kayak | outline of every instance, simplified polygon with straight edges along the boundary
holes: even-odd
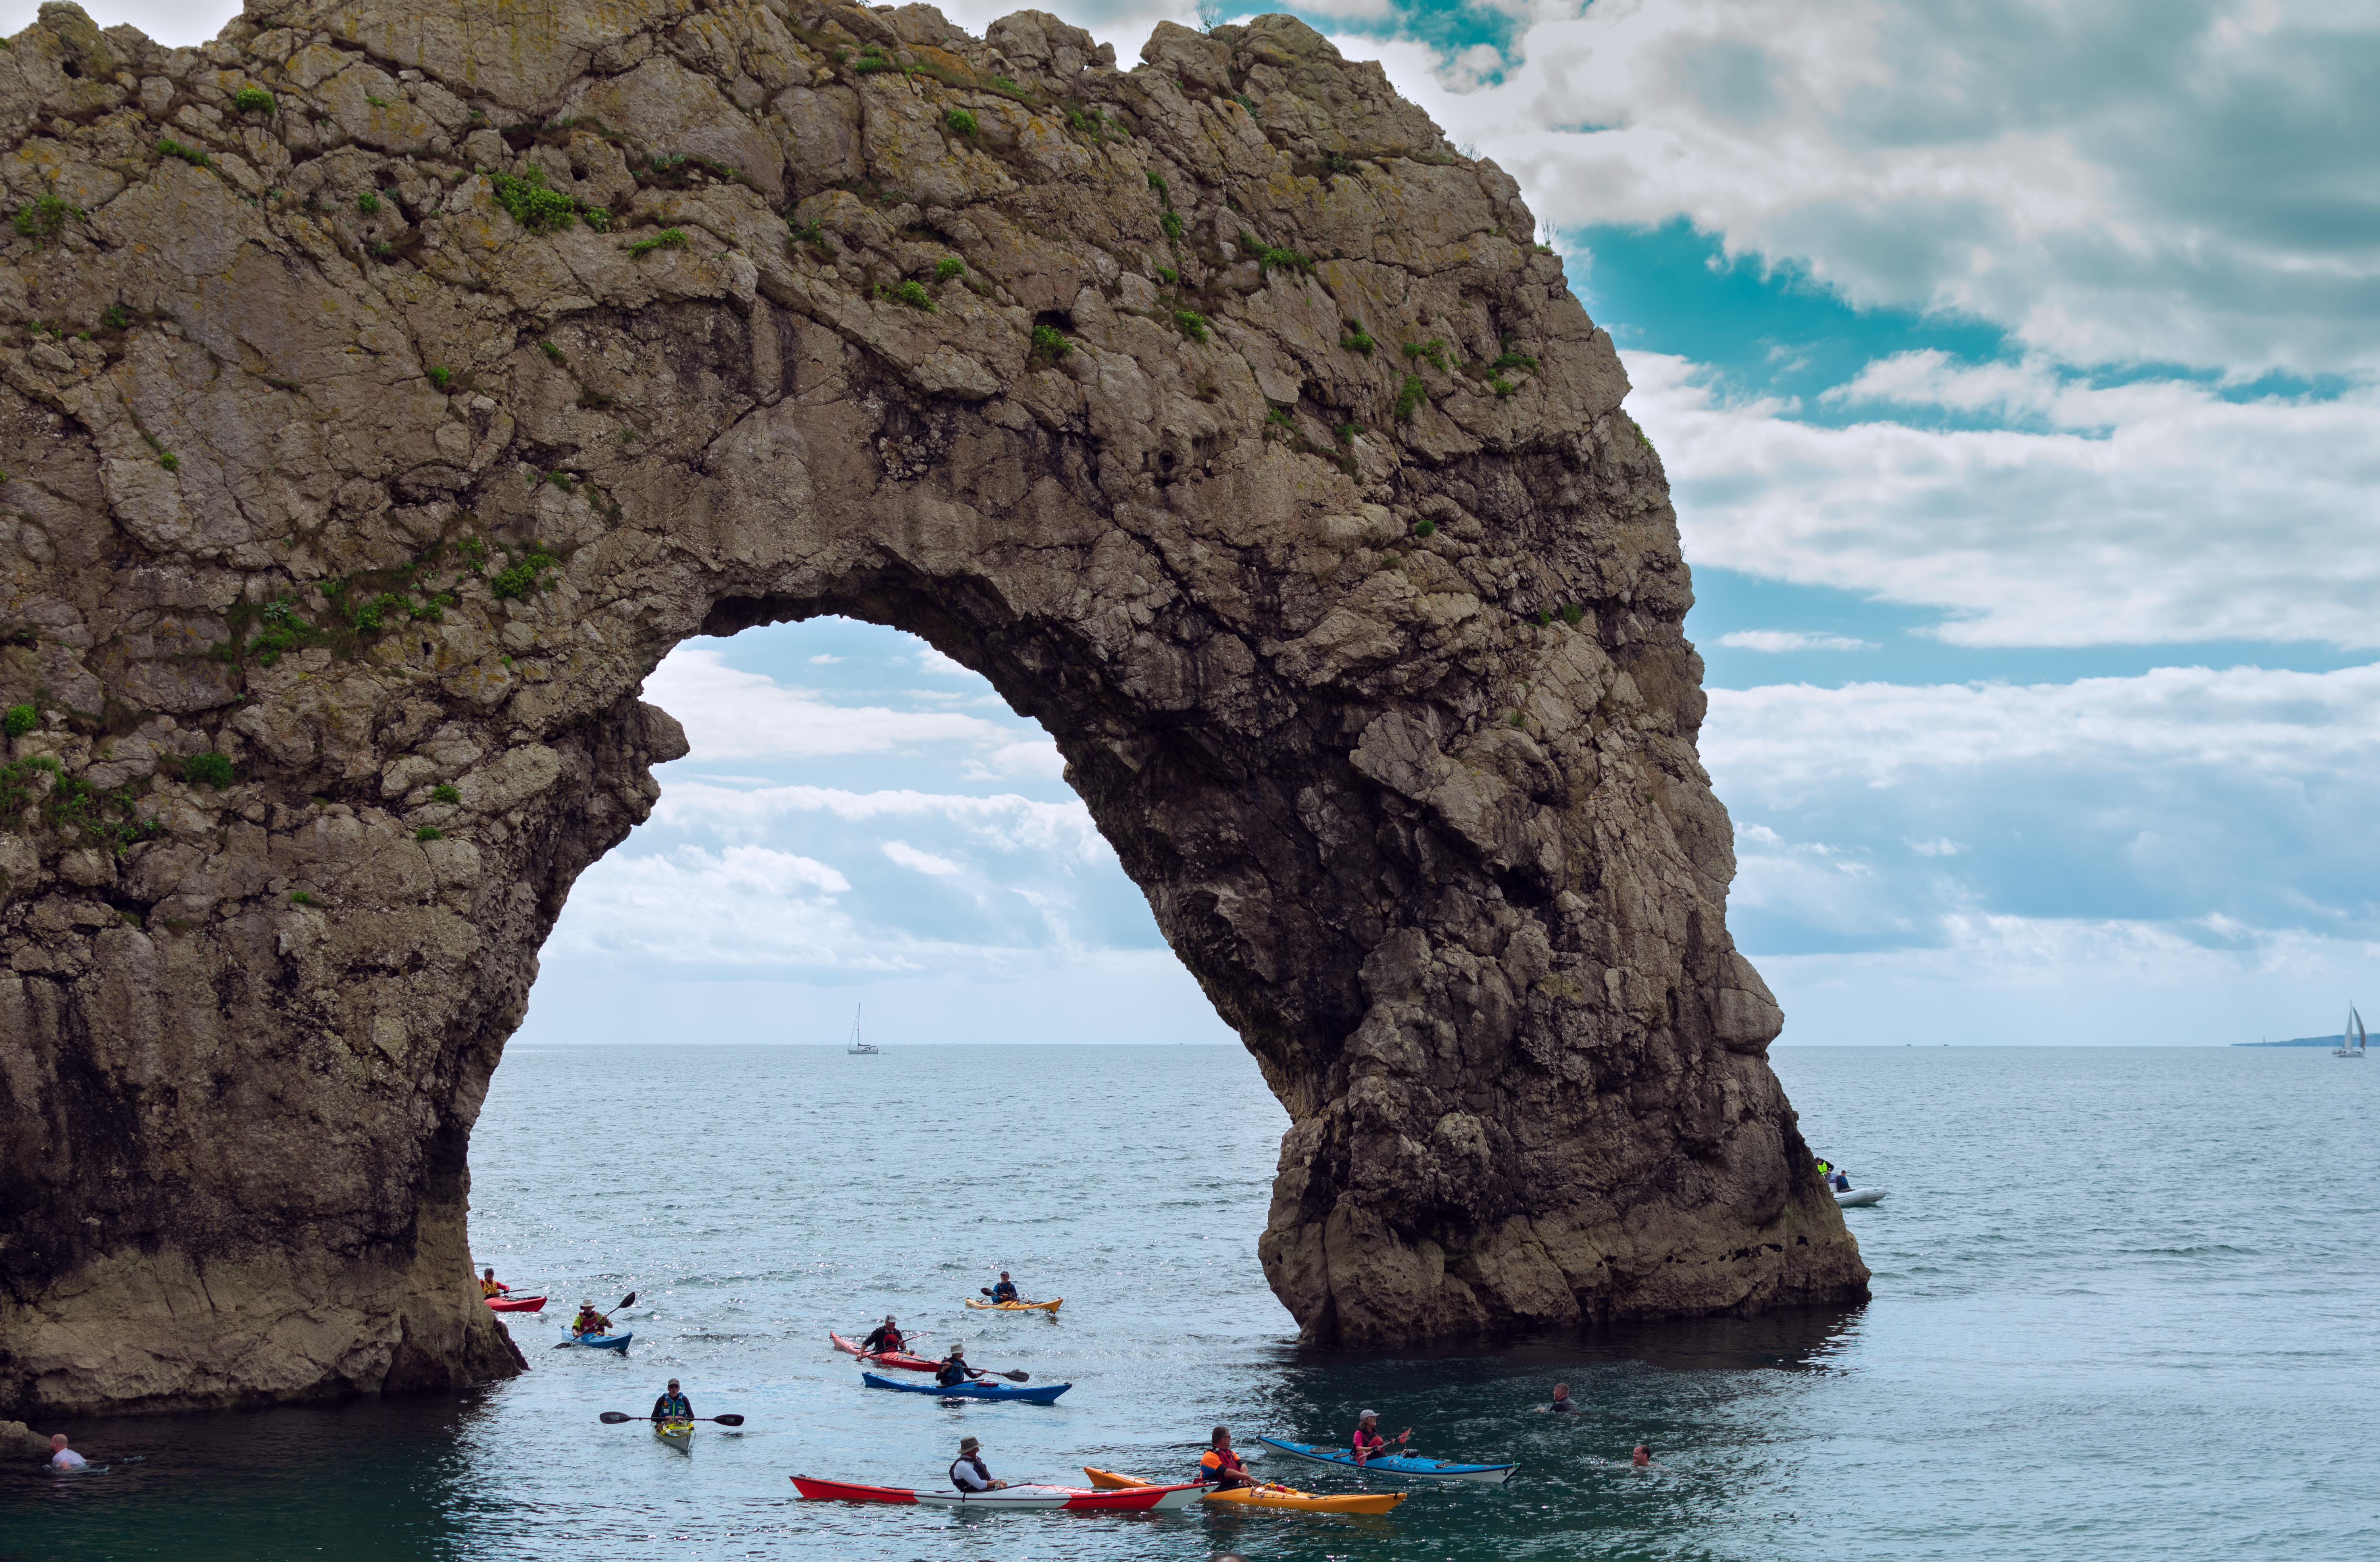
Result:
[[[1318,1495],[1269,1483],[1256,1487],[1208,1491],[1204,1500],[1211,1504],[1229,1504],[1289,1511],[1378,1514],[1387,1513],[1410,1496],[1410,1493]],[[1094,1486],[1105,1489],[1144,1487],[1154,1483],[1140,1479],[1085,1466],[1085,1473]]]
[[[1837,1191],[1835,1195],[1840,1205],[1845,1207],[1859,1207],[1876,1205],[1887,1196],[1888,1190],[1876,1189]]]
[[[690,1421],[657,1421],[652,1423],[653,1435],[657,1440],[667,1444],[682,1452],[690,1452],[690,1445],[695,1424]]]
[[[938,1385],[898,1382],[863,1371],[862,1380],[867,1386],[951,1399],[967,1399],[1050,1404],[1071,1387],[1071,1384],[1023,1386],[973,1382],[947,1386]]]
[[[1042,1311],[1053,1313],[1062,1304],[1062,1299],[1042,1302],[993,1302],[969,1298],[963,1301],[966,1307],[978,1310],[994,1310],[1016,1312],[1028,1311]]]
[[[829,1337],[835,1349],[883,1366],[900,1370],[931,1372],[939,1370],[940,1362],[901,1352],[868,1352],[861,1345],[837,1334],[831,1333]]]
[[[1193,1484],[1140,1487],[1107,1491],[1050,1485],[1021,1484],[986,1492],[908,1489],[824,1480],[796,1474],[790,1478],[804,1499],[1026,1510],[1162,1512],[1179,1511],[1207,1495],[1205,1488]]]
[[[486,1304],[491,1310],[500,1312],[537,1313],[543,1309],[549,1298],[541,1296],[516,1298],[499,1296],[484,1298]]]
[[[565,1339],[563,1345],[608,1350],[625,1350],[633,1336],[633,1331],[613,1336],[574,1335]]]
[[[1292,1442],[1263,1436],[1257,1440],[1266,1446],[1311,1461],[1344,1468],[1423,1479],[1454,1480],[1500,1484],[1508,1482],[1520,1466],[1516,1464],[1474,1464],[1433,1459],[1413,1455],[1374,1455],[1359,1467],[1350,1449]]]

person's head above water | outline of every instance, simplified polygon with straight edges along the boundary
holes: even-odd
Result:
[[[67,1435],[61,1433],[53,1435],[50,1440],[51,1448],[54,1453],[67,1448],[68,1445],[68,1439]]]
[[[1570,1396],[1567,1385],[1557,1383],[1553,1387],[1553,1398],[1558,1400],[1566,1399]]]
[[[1648,1444],[1640,1444],[1633,1450],[1633,1463],[1637,1466],[1644,1466],[1649,1464],[1652,1451]]]

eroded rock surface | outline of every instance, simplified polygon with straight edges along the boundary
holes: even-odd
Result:
[[[467,1138],[572,880],[648,813],[683,734],[637,692],[685,636],[833,611],[919,632],[1043,723],[1166,932],[1293,1113],[1261,1261],[1310,1339],[1376,1345],[1507,1328],[1858,1298],[1866,1276],[1762,1053],[1782,1017],[1724,928],[1730,829],[1694,756],[1700,664],[1679,630],[1690,596],[1658,459],[1621,408],[1626,381],[1500,170],[1460,156],[1381,77],[1284,17],[1201,34],[1162,26],[1134,69],[1055,17],[1025,11],[970,39],[931,9],[684,0],[257,0],[213,44],[173,51],[55,4],[0,56],[0,180],[12,217],[0,272],[0,700],[13,714],[0,805],[0,1408],[170,1408],[457,1384],[520,1362],[468,1279]]]

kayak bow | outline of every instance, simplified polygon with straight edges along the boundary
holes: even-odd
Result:
[[[695,1424],[689,1420],[657,1421],[652,1423],[652,1431],[655,1438],[683,1452],[689,1452]]]
[[[952,1399],[965,1399],[1050,1404],[1071,1387],[1071,1384],[1039,1385],[1029,1386],[1011,1386],[1003,1384],[970,1383],[946,1386],[936,1384],[917,1384],[898,1382],[863,1371],[863,1384],[871,1387]]]
[[[1417,1479],[1451,1480],[1500,1484],[1508,1482],[1518,1468],[1517,1464],[1472,1464],[1433,1459],[1413,1455],[1374,1455],[1359,1466],[1349,1449],[1259,1437],[1258,1441],[1266,1446],[1317,1463]]]
[[[1269,1483],[1256,1487],[1223,1490],[1209,1489],[1203,1500],[1211,1504],[1232,1504],[1283,1511],[1378,1514],[1388,1513],[1408,1497],[1410,1493],[1318,1495]],[[1104,1489],[1145,1487],[1155,1484],[1136,1478],[1085,1466],[1085,1473],[1094,1486]]]
[[[858,1357],[862,1360],[898,1370],[933,1372],[939,1369],[941,1363],[937,1361],[902,1352],[868,1352],[861,1345],[837,1334],[830,1333],[830,1340],[837,1350]]]
[[[1058,1510],[1145,1512],[1176,1512],[1206,1495],[1205,1488],[1191,1484],[1138,1487],[1106,1491],[1050,1485],[1016,1485],[981,1493],[888,1487],[794,1475],[791,1480],[804,1499],[1042,1511]]]

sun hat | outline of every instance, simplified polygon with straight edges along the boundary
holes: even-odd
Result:
[[[1359,1421],[1366,1420],[1373,1420],[1378,1418],[1378,1412],[1373,1410],[1365,1410],[1359,1416]]]
[[[962,1439],[959,1448],[962,1454],[976,1451],[979,1448],[978,1439],[971,1435]]]

